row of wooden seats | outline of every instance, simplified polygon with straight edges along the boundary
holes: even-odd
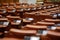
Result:
[[[8,33],[10,34],[10,37],[12,37],[12,34],[14,37],[18,37],[21,38],[21,40],[51,40],[49,38],[47,39],[47,35],[53,35],[53,36],[57,36],[58,37],[60,34],[56,32],[54,30],[60,30],[59,28],[60,28],[60,27],[58,27],[56,26],[56,27],[54,26],[55,24],[60,23],[60,19],[45,19],[40,21],[42,21],[40,25],[40,22],[37,22],[37,23],[32,23],[34,21],[34,18],[31,17],[28,17],[28,16],[27,17],[23,19],[23,21],[22,21],[24,24],[27,24],[27,25],[21,26],[21,29],[15,29],[15,28],[12,28],[12,27],[15,27],[19,22],[21,22],[22,19],[20,17],[16,17],[16,16],[6,16],[9,19],[7,21],[10,22],[10,24],[12,24],[12,25],[9,25],[9,27],[11,27]],[[16,20],[18,19],[18,23],[15,24]],[[49,26],[49,28],[51,27],[51,29],[49,30],[48,27]],[[20,23],[19,26],[16,27],[20,27]],[[59,35],[55,35],[55,33]],[[46,15],[45,13],[44,15]],[[30,24],[31,22],[32,24]],[[22,23],[21,25],[23,25]],[[50,30],[52,30],[51,32]],[[35,17],[37,18],[36,16]],[[19,20],[21,20],[19,21]],[[46,10],[46,9],[45,9]],[[55,11],[56,11],[56,10]],[[41,12],[41,11],[40,11]],[[41,15],[42,15],[42,14]],[[48,16],[47,16],[48,17]],[[6,31],[5,31],[6,32]],[[54,32],[53,31],[54,31]],[[11,34],[10,33],[11,33]],[[22,38],[21,38],[22,37]]]
[[[36,31],[30,30],[27,31],[27,30],[17,30],[17,29],[12,29],[9,31],[17,36],[19,36],[20,35],[21,36],[22,35],[24,40],[24,36],[27,36],[26,39],[28,40],[30,38],[31,39],[30,37],[32,36],[33,39],[34,39],[32,35],[35,35],[34,37],[36,37],[36,35],[40,35],[40,36],[37,37],[41,38],[41,33],[39,34],[36,33]],[[60,36],[59,33],[56,33],[56,32],[51,32],[51,31],[48,31],[48,35],[57,36],[58,37]],[[42,33],[43,33],[43,35],[46,33],[46,30],[44,31],[44,30],[42,30],[43,32]],[[16,32],[15,30],[17,30]],[[38,40],[38,39],[35,39]],[[58,34],[56,35],[56,34]],[[42,40],[40,39],[40,40]],[[13,31],[12,31],[13,30]],[[41,31],[41,30],[40,31]],[[35,33],[34,33],[35,32]],[[27,36],[28,35],[28,36]],[[30,37],[29,36],[30,36]],[[46,37],[46,36],[45,36]],[[28,37],[29,37],[29,38]],[[47,39],[48,40],[48,39]]]
[[[42,33],[43,35],[47,35],[44,37],[41,38],[42,40],[49,40],[50,39],[50,40],[57,40],[58,39],[59,40],[60,39],[60,33],[59,33],[60,32],[59,30],[60,30],[60,26],[59,25],[60,25],[60,19],[59,20],[60,17],[59,14],[60,12],[59,12],[59,9],[60,7],[52,8],[51,9],[45,9],[45,10],[42,10],[42,11],[40,10],[40,11],[32,12],[30,13],[28,12],[24,14],[24,18],[27,18],[28,17],[28,18],[34,18],[35,20],[37,19],[37,21],[39,20],[40,22],[34,23],[32,25],[31,24],[28,24],[22,28],[26,30],[37,30],[37,33],[40,33],[36,35],[41,35],[41,32],[44,32],[44,33]],[[42,17],[43,18],[43,20],[39,20],[39,19],[42,19],[37,17]],[[50,19],[48,17],[50,16]],[[45,16],[47,16],[47,18]],[[48,38],[46,39],[46,37]],[[50,14],[53,14],[53,15]],[[38,14],[36,15],[36,14]],[[51,17],[51,16],[53,16]],[[35,19],[35,18],[37,18]],[[55,18],[53,19],[53,18]],[[59,34],[57,35],[57,34]],[[50,13],[49,13],[50,12]],[[45,13],[45,14],[44,14]],[[41,16],[42,15],[42,16]],[[47,15],[48,15],[48,16]],[[44,18],[43,17],[44,17]],[[45,31],[45,32],[44,32]],[[45,39],[44,39],[45,38]]]
[[[54,4],[51,4],[51,5],[46,5],[46,4],[45,5],[40,5],[38,8],[37,4],[36,5],[31,4],[31,5],[28,4],[26,5],[25,4],[21,6],[21,5],[18,5],[18,6],[8,6],[8,3],[3,3],[2,5],[5,5],[5,6],[0,7],[0,15],[6,16],[6,15],[15,15],[15,16],[18,15],[18,16],[21,16],[22,18],[24,12],[26,12],[26,11],[35,11],[36,10],[37,11],[37,10],[41,10],[41,9],[47,9],[47,7],[49,7],[50,6],[51,9],[53,5],[53,9],[54,7],[59,7],[59,5],[54,5]],[[15,3],[10,3],[10,4],[14,5]],[[8,7],[5,7],[5,6],[8,6]],[[18,3],[19,4],[19,3]],[[31,6],[31,7],[30,6]]]
[[[17,21],[17,22],[21,22],[22,19],[18,16],[7,16],[7,18],[2,18],[0,19],[3,23],[5,20],[6,20],[10,22],[12,22],[12,23]],[[2,21],[2,20],[3,20],[4,21]],[[19,21],[19,20],[20,20],[21,21]],[[18,24],[19,24],[20,23],[18,23]]]
[[[17,17],[17,16],[7,16],[8,19],[9,19],[9,22],[12,22],[9,25],[11,27],[11,26],[14,26],[14,27],[17,26],[18,29],[18,24],[20,28],[20,22],[22,21],[20,20],[21,18],[19,16]],[[3,9],[4,7],[1,8],[1,12],[0,12],[1,14],[5,15],[5,14],[2,13],[11,13],[12,14],[12,13],[15,13],[16,10],[15,9],[14,7],[8,7],[7,10],[6,9]],[[7,29],[5,27],[8,27],[4,25],[1,26],[1,29],[3,30],[3,34],[5,30],[2,29]],[[5,6],[7,6],[6,4]],[[20,11],[18,10],[18,12]],[[6,15],[8,15],[8,14],[6,14]],[[4,19],[3,17],[2,19]],[[17,23],[15,23],[17,21]],[[8,12],[5,11],[8,11]],[[18,8],[20,8],[18,7]],[[10,25],[11,24],[11,26]],[[13,4],[13,3],[12,3]],[[14,15],[14,14],[13,15]],[[5,20],[4,20],[5,21]],[[6,23],[5,24],[6,24]],[[8,25],[8,24],[7,24]],[[21,24],[22,25],[22,24]],[[4,27],[5,26],[5,27]],[[2,36],[3,36],[3,35]]]
[[[25,3],[2,3],[1,6],[7,6],[5,7],[12,6],[16,6],[17,5],[18,6],[23,5],[27,6],[26,7],[30,5],[30,4]],[[48,6],[49,5],[49,7],[59,6],[57,4],[44,4],[44,6]],[[38,7],[42,5],[39,4],[35,5],[37,4],[33,5],[35,4],[31,4],[32,5],[29,7]]]
[[[22,27],[22,30],[21,29],[17,30],[17,29],[12,29],[9,31],[14,34],[16,33],[16,35],[19,35],[20,34],[25,36],[25,32],[27,36],[29,33],[31,34],[30,31],[32,32],[34,30],[37,32],[35,34],[33,33],[36,36],[36,35],[38,36],[41,37],[41,35],[42,35],[46,37],[47,35],[53,35],[53,36],[56,36],[59,37],[59,33],[56,32],[56,33],[52,31],[47,30],[48,29],[48,26],[52,26],[52,28],[50,30],[58,30],[59,29],[60,30],[59,28],[60,28],[60,27],[55,27],[51,25],[54,25],[55,23],[54,23],[55,21],[57,22],[58,21],[60,22],[59,20],[56,21],[56,20],[53,19],[49,21],[53,21],[53,22],[50,23],[50,22],[46,22],[44,23],[44,22],[42,22],[38,25],[37,24],[31,25],[28,24],[28,25]],[[25,30],[31,30],[28,32],[25,31]],[[55,35],[57,33],[58,35]],[[15,30],[17,30],[16,32]],[[41,25],[41,24],[43,24]],[[51,24],[49,25],[49,24]],[[54,21],[53,20],[54,20]],[[14,31],[13,31],[14,30]],[[27,34],[28,33],[28,34]],[[29,35],[30,36],[30,35]],[[46,35],[46,36],[45,35]],[[48,40],[48,39],[47,40]]]
[[[11,28],[21,28],[22,22],[22,18],[21,18],[18,16],[8,16],[5,18],[0,18],[0,33],[2,33],[3,36],[4,35],[6,30],[7,34],[10,29]],[[0,35],[1,35],[1,34],[0,34]]]
[[[54,26],[52,25],[60,26],[55,24],[59,24],[60,23],[60,19],[45,19],[44,21],[36,22],[38,23],[33,23],[34,25],[37,24],[35,25],[47,26]]]
[[[28,12],[24,13],[24,18],[29,17],[29,18],[33,18],[37,21],[38,19],[38,21],[42,19],[50,18],[57,19],[58,18],[59,20],[60,16],[59,17],[60,13],[59,15],[60,11],[59,13],[59,7],[57,8],[47,9],[34,12],[29,12],[31,13]],[[58,10],[57,11],[57,9],[58,9]],[[48,11],[49,11],[49,12],[48,13]],[[41,17],[42,17],[42,18],[41,19]],[[37,18],[37,19],[36,20],[36,18]]]
[[[9,6],[9,7],[4,7],[4,6],[0,7],[0,15],[3,15],[3,17],[6,17],[6,15],[13,15],[16,16],[17,14],[18,16],[23,17],[23,13],[27,11],[35,11],[36,10],[37,11],[37,10],[42,10],[44,8],[44,9],[47,9],[47,7],[51,6],[50,8],[52,8],[52,6],[54,6],[54,7],[58,7],[59,5],[56,6],[56,5],[53,5],[51,4],[51,5],[41,5],[39,7],[37,7],[36,6],[32,4],[32,5],[30,5],[26,7],[26,5],[23,6],[23,5],[21,6],[20,4],[19,6]],[[14,3],[11,3],[11,4],[14,4]],[[4,2],[3,4],[5,4]],[[46,8],[44,8],[45,6]],[[40,7],[41,9],[39,9]],[[31,6],[31,7],[28,7]],[[33,7],[33,6],[35,6]],[[36,4],[37,5],[37,4]],[[51,5],[52,5],[52,6]],[[43,7],[42,6],[43,6]]]
[[[31,9],[28,5],[28,8],[21,7],[23,8],[20,7],[22,6],[15,6],[17,7],[11,6],[10,6],[6,8],[3,6],[4,7],[0,7],[0,15],[5,15],[3,16],[10,15],[21,15],[19,16],[23,15],[23,13],[24,11],[29,11],[34,9],[35,10],[39,9],[30,5],[32,7]],[[43,4],[42,6],[44,6]],[[26,6],[26,5],[25,4],[25,6]],[[41,6],[40,5],[40,7],[41,7]],[[57,5],[57,7],[58,7],[58,6]],[[25,10],[25,9],[26,9],[27,10]]]
[[[29,8],[35,9],[36,10],[36,9],[42,8],[42,7],[46,9],[48,7],[52,8],[52,6],[55,7],[55,6],[58,7],[59,5],[54,5],[54,4],[51,4],[51,5],[39,5],[39,7],[37,6],[37,4],[35,5],[34,4],[28,5],[27,6],[26,5],[23,5],[21,6],[20,4],[19,6],[16,6],[16,8],[24,8],[24,9],[28,9],[29,10]],[[14,4],[14,3],[11,3],[11,4]],[[51,5],[53,5],[51,6]],[[5,3],[4,3],[5,4]],[[2,4],[3,5],[3,4]],[[14,6],[13,6],[14,7]]]
[[[22,25],[25,25],[23,23],[27,23],[27,24],[29,23],[30,24],[34,19],[33,20],[26,20],[29,19],[28,17],[27,19],[22,19],[22,18],[20,18],[19,16],[8,16],[6,18],[0,18],[0,23],[2,23],[0,25],[1,32],[3,34],[5,33],[5,30],[8,33],[11,28],[17,28],[17,29],[20,29]],[[31,18],[30,19],[31,19]],[[6,22],[7,21],[7,22]],[[4,30],[3,30],[4,29]]]
[[[59,35],[58,33],[57,35],[55,34],[55,32],[49,32],[49,34],[52,34],[53,33],[53,35],[52,35],[53,36],[53,35],[56,35],[56,36]],[[6,40],[10,40],[10,39],[16,40],[16,38],[15,39],[14,38],[8,38]],[[33,35],[32,38],[38,38],[38,37],[34,37]],[[19,39],[19,40],[24,40],[24,39]],[[32,40],[30,35],[30,37],[28,36]],[[24,37],[26,38],[27,36]],[[4,40],[5,40],[5,39]],[[37,39],[36,39],[37,40]]]

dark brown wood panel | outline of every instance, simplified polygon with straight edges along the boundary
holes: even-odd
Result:
[[[19,0],[0,0],[0,3],[6,3],[15,2],[19,2]]]

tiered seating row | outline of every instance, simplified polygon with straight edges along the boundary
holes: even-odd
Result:
[[[1,29],[0,36],[2,37],[5,35],[3,34],[8,34],[9,37],[14,37],[18,38],[22,40],[52,40],[52,38],[49,36],[51,35],[55,36],[53,38],[56,36],[58,37],[59,40],[59,37],[60,33],[59,35],[60,27],[60,18],[59,20],[60,16],[60,11],[59,13],[60,6],[59,5],[49,4],[51,5],[47,4],[41,5],[36,5],[30,4],[32,5],[26,4],[19,4],[21,3],[13,4],[15,3],[6,4],[4,3],[0,8],[1,8],[0,11],[1,9],[0,14],[1,15],[0,18],[1,16],[0,21],[0,31]],[[57,34],[58,35],[56,35],[56,34]],[[53,40],[54,40],[55,39],[53,39]]]

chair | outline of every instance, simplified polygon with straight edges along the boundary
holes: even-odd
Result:
[[[0,36],[2,39],[5,35],[6,32],[7,34],[9,29],[8,28],[9,22],[7,18],[0,18]],[[6,30],[6,28],[7,28],[7,29]]]
[[[1,16],[6,17],[6,12],[7,12],[5,8],[0,8],[0,15],[3,15]]]
[[[19,6],[22,4],[18,2],[17,3],[16,1],[16,5]]]
[[[60,32],[60,27],[56,27],[56,31],[55,29],[56,32]]]
[[[9,5],[8,3],[2,3],[2,7],[3,6],[7,8]]]
[[[49,31],[48,32],[48,38],[49,36],[51,40],[59,40],[60,38],[60,33],[59,32]]]
[[[17,12],[23,12],[23,8],[21,6],[17,6],[15,7]]]
[[[22,19],[23,17],[24,10],[22,6],[17,6],[15,7],[16,9],[17,14],[16,15],[18,14]]]
[[[7,11],[8,15],[15,15],[16,9],[13,7],[11,6],[7,8]]]
[[[34,20],[33,18],[24,18],[23,21],[23,25],[32,24]]]
[[[10,21],[12,29],[13,28],[21,28],[22,23],[22,19],[18,16],[7,16],[7,17]],[[12,26],[13,26],[13,27],[12,28]]]
[[[14,3],[9,3],[9,6],[11,6],[15,7],[17,5]]]
[[[36,30],[27,30],[15,29],[11,28],[13,29],[10,29],[10,33],[20,38],[26,39],[23,37],[28,36],[35,36],[36,34]]]

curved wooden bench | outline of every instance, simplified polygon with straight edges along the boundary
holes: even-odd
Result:
[[[5,8],[0,8],[0,15],[4,16],[8,15],[5,13],[7,12]]]
[[[9,22],[7,18],[0,18],[0,33],[1,31],[0,37],[4,37],[5,33],[7,33],[7,32],[9,29],[8,30]]]
[[[22,20],[19,16],[7,16],[7,17],[10,21],[12,26],[13,25],[17,25],[21,24]]]
[[[2,7],[3,6],[7,8],[9,5],[8,3],[2,3]]]
[[[49,31],[48,30],[48,35],[50,35],[60,37],[60,33],[59,32]]]
[[[4,28],[8,26],[9,24],[9,22],[7,18],[0,18],[0,22],[2,22],[2,24],[0,24],[0,28],[3,28],[4,26]]]
[[[19,34],[20,35],[35,35],[36,33],[36,31],[34,30],[24,30],[14,29],[10,29],[10,33],[11,32],[17,35]]]
[[[12,12],[12,13],[16,11],[16,9],[12,6],[11,6],[7,8],[8,13]]]
[[[14,3],[9,3],[9,6],[16,6],[16,4]]]
[[[45,29],[46,31],[47,27],[48,26],[44,26],[34,25],[27,25],[23,28],[25,28],[33,30],[40,30],[40,29],[44,30]]]
[[[60,21],[60,19],[46,19],[43,21],[50,22],[59,23]]]
[[[49,36],[51,40],[60,40],[60,32],[50,31],[48,31],[48,38]]]
[[[35,24],[40,25],[44,25],[49,26],[50,25],[54,25],[56,23],[50,22],[38,22]]]
[[[56,31],[59,32],[60,32],[60,27],[56,27]]]
[[[58,30],[60,30],[60,27],[55,28]]]
[[[23,12],[24,11],[23,7],[19,6],[17,6],[15,7],[17,12]]]
[[[17,15],[15,14],[16,10],[13,6],[9,6],[7,9],[7,13],[9,14],[6,15]]]

